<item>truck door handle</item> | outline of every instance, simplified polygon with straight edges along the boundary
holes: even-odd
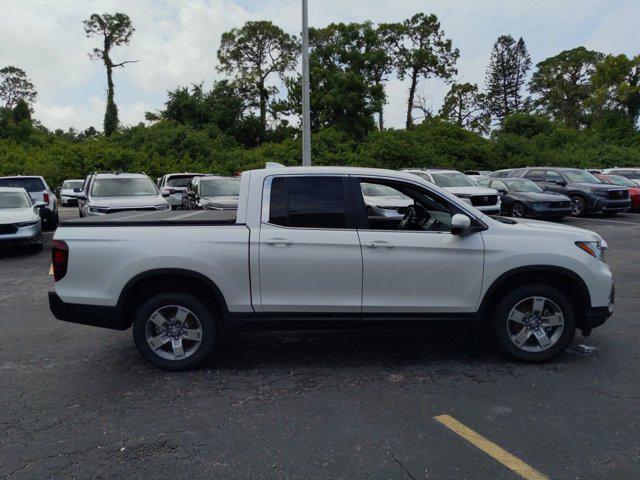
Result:
[[[275,238],[273,239],[269,239],[264,242],[268,245],[277,246],[289,246],[293,244],[293,242],[289,240],[281,238]]]
[[[390,249],[394,248],[394,246],[384,241],[372,241],[374,242],[367,243],[366,246],[370,248],[385,248]]]

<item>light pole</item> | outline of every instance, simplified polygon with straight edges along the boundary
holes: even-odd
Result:
[[[302,135],[303,139],[302,150],[302,166],[311,166],[311,139],[310,116],[310,93],[309,52],[308,15],[308,0],[302,0]]]

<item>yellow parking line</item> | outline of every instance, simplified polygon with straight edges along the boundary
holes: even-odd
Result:
[[[444,414],[434,417],[434,419],[448,428],[514,472],[526,480],[549,480],[549,478],[489,440],[472,430],[449,415]]]
[[[51,264],[48,275],[51,276],[53,275],[53,264]]]

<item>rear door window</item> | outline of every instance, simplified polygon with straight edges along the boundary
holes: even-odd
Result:
[[[524,176],[527,178],[533,181],[539,182],[543,182],[545,181],[546,173],[544,170],[531,170]]]
[[[561,182],[563,181],[562,177],[558,172],[552,171],[547,171],[546,180],[548,182],[554,183]]]
[[[342,177],[323,176],[317,177],[308,176],[292,177],[278,177],[272,178],[269,209],[269,223],[286,227],[339,229],[352,228],[349,224],[347,201],[349,192],[346,187],[346,179]]]

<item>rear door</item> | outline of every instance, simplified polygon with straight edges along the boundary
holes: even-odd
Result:
[[[544,170],[535,169],[527,172],[524,177],[538,184],[541,188],[546,189],[546,171]]]
[[[419,185],[368,177],[354,177],[353,190],[354,206],[362,248],[363,266],[363,316],[387,313],[402,315],[421,314],[472,313],[476,311],[482,286],[484,254],[484,243],[480,232],[463,235],[453,235],[450,230],[452,214],[461,212],[446,199]],[[392,224],[393,219],[367,216],[361,191],[364,183],[382,184],[396,189],[401,193],[414,199],[415,203],[428,212],[422,225],[417,224],[405,230],[399,222]]]
[[[564,193],[567,191],[566,182],[558,171],[548,170],[546,174],[546,185],[545,189],[549,191],[560,193]]]
[[[347,176],[293,175],[267,177],[265,181],[259,241],[259,270],[261,303],[263,311],[271,314],[299,312],[360,314],[362,294],[362,256],[357,232],[353,220],[353,210]]]

